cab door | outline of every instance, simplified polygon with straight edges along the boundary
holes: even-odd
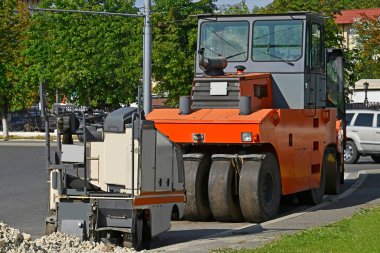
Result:
[[[310,19],[307,24],[306,42],[305,79],[305,89],[307,89],[307,101],[305,106],[310,108],[319,107],[324,107],[326,102],[326,82],[324,54],[323,31],[323,27],[321,23],[316,20]]]

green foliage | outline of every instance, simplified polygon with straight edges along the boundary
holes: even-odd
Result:
[[[219,9],[219,11],[223,14],[229,15],[236,14],[247,14],[251,13],[248,6],[247,5],[246,0],[241,0],[241,2],[232,5],[222,6]]]
[[[118,107],[120,103],[127,104],[135,101],[137,94],[137,86],[141,81],[142,75],[143,19],[107,16],[60,13],[32,13],[30,30],[27,10],[21,8],[22,0],[2,0],[0,6],[0,104],[12,104],[14,108],[24,108],[39,100],[38,86],[41,81],[46,84],[49,95],[48,99],[53,103],[55,91],[59,90],[61,97],[65,95],[79,105],[89,105],[99,108],[110,108]],[[155,0],[152,8],[153,48],[153,79],[157,84],[154,91],[159,94],[167,93],[169,97],[169,104],[175,105],[180,95],[190,94],[193,76],[194,64],[197,42],[197,18],[192,15],[216,12],[226,14],[267,13],[307,10],[318,12],[330,18],[326,25],[326,47],[339,47],[342,43],[342,38],[332,17],[342,9],[379,7],[379,0],[313,0],[307,1],[275,0],[266,8],[255,8],[250,11],[245,0],[233,5],[216,10],[215,0]],[[72,9],[129,13],[138,13],[133,0],[44,0],[40,7],[49,8]],[[366,67],[365,63],[370,58],[370,54],[376,51],[378,40],[363,40],[359,41],[363,46],[360,50],[347,52],[346,57],[347,82],[352,85],[359,76],[378,76],[378,60],[372,69]],[[367,38],[369,34],[358,29]],[[13,12],[15,8],[19,8],[19,12]],[[358,76],[358,70],[363,71]]]
[[[67,13],[35,13],[32,18],[32,24],[29,34],[30,40],[25,54],[28,59],[29,67],[24,81],[30,85],[36,90],[40,82],[45,82],[50,95],[50,101],[54,99],[55,90],[58,89],[61,95],[65,95],[79,105],[88,105],[98,108],[108,109],[119,107],[120,103],[129,103],[134,102],[137,95],[137,87],[142,76],[142,25],[143,19],[110,16],[90,15]],[[55,8],[128,13],[136,13],[137,9],[133,7],[134,1],[113,0],[107,1],[103,4],[95,0],[85,1],[67,0],[52,1],[48,0],[43,2],[42,7],[51,7],[54,1]]]
[[[19,90],[17,86],[25,66],[25,60],[21,53],[24,47],[22,42],[26,40],[26,33],[29,23],[29,16],[26,7],[21,0],[4,0],[0,2],[0,98],[1,114],[6,116],[9,106],[14,102],[23,97],[23,92]]]
[[[162,94],[167,92],[169,100],[168,103],[172,105],[177,104],[180,95],[186,95],[190,93],[193,76],[194,62],[194,57],[196,52],[197,34],[197,18],[192,15],[207,13],[212,13],[215,8],[214,0],[203,0],[196,2],[189,0],[156,0],[153,9],[152,24],[153,22],[153,50],[152,54],[153,62],[153,78],[157,83],[155,87],[155,92]]]
[[[380,16],[376,17],[369,17],[365,15],[354,25],[357,31],[356,43],[357,47],[357,53],[359,61],[356,66],[356,70],[359,74],[359,79],[363,78],[374,79],[380,78]]]

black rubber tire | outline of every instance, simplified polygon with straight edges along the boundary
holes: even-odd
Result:
[[[172,209],[171,216],[171,221],[176,221],[180,220],[180,216],[178,207],[176,206],[178,205],[174,205]]]
[[[276,156],[272,154],[266,154],[261,157],[261,159],[244,161],[240,172],[239,191],[239,197],[241,209],[244,217],[247,221],[254,223],[259,223],[274,218],[278,212],[281,200],[281,181],[280,170]]]
[[[320,184],[318,188],[315,188],[301,192],[297,193],[297,197],[298,201],[302,204],[312,205],[316,205],[322,202],[326,187],[326,170],[322,164],[321,172],[320,176],[321,176],[320,180]]]
[[[371,155],[372,160],[377,163],[380,163],[380,155]]]
[[[137,251],[140,251],[145,249],[149,249],[151,240],[151,235],[149,227],[147,223],[142,216],[142,214],[139,214],[135,219],[133,223],[132,240],[132,244],[133,248]]]
[[[201,159],[189,158],[184,158],[185,181],[186,195],[187,200],[184,205],[184,212],[183,219],[190,220],[194,220],[203,221],[212,219],[212,215],[209,202],[208,193],[208,185],[209,175],[211,163],[211,156],[204,155]]]
[[[339,157],[335,148],[329,147],[328,147],[325,152],[323,160],[323,166],[325,167],[326,173],[326,186],[325,193],[328,194],[335,194],[333,195],[339,194],[340,190],[340,161]]]
[[[222,222],[236,222],[243,221],[244,219],[240,209],[239,203],[239,199],[237,195],[237,185],[235,184],[238,176],[232,164],[230,159],[220,159],[216,160],[213,160],[210,170],[210,173],[208,185],[208,191],[211,211],[213,216],[215,220]]]
[[[344,152],[344,162],[347,164],[353,164],[357,162],[360,156],[358,152],[357,148],[354,142],[352,141],[348,141],[347,140],[346,145]]]
[[[48,221],[45,225],[45,235],[49,235],[57,231],[57,228],[54,223],[48,223]]]

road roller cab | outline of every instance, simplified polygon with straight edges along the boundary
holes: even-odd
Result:
[[[241,221],[260,222],[275,217],[279,208],[281,196],[295,194],[300,202],[314,204],[321,202],[324,193],[337,194],[344,169],[342,161],[343,139],[337,137],[336,121],[344,118],[343,77],[343,59],[341,50],[324,48],[324,18],[315,13],[299,12],[276,15],[199,16],[198,29],[198,53],[191,96],[181,97],[179,109],[155,109],[146,118],[155,122],[156,127],[173,141],[181,146],[184,156],[187,199],[184,216],[191,220],[205,220],[213,218],[219,221]]]

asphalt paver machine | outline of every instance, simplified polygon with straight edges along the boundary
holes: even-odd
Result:
[[[184,174],[182,154],[178,146],[156,129],[154,123],[141,117],[137,108],[123,107],[111,113],[106,117],[103,127],[89,126],[88,121],[92,117],[90,113],[85,111],[76,111],[72,104],[55,104],[53,110],[57,120],[59,142],[55,156],[55,162],[48,167],[49,175],[49,215],[46,220],[46,234],[58,231],[78,236],[83,240],[96,240],[131,246],[137,249],[148,248],[151,238],[169,229],[172,214],[176,214],[177,218],[182,217],[185,198],[184,183]],[[79,134],[82,142],[73,141],[72,136]]]

